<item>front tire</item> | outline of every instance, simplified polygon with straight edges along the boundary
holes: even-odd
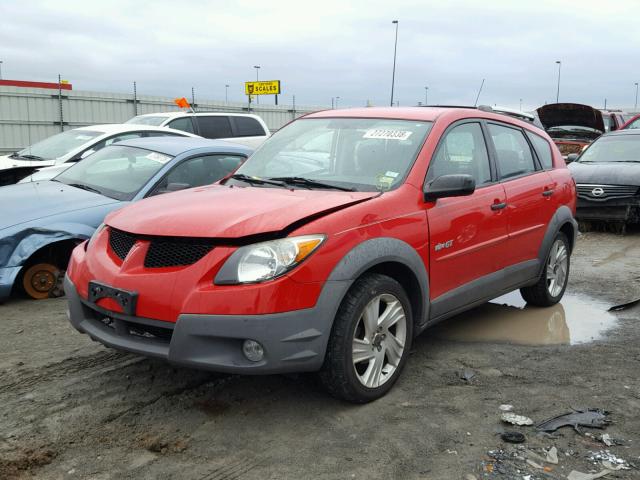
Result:
[[[319,374],[322,385],[335,397],[355,403],[366,403],[384,396],[397,380],[408,356],[413,334],[413,321],[410,303],[406,293],[400,284],[390,277],[379,274],[368,274],[357,280],[344,298],[335,319],[323,366]]]
[[[525,287],[520,290],[523,299],[529,304],[542,307],[547,307],[558,303],[564,295],[568,281],[570,266],[570,248],[568,239],[564,233],[559,232],[554,240],[547,256],[541,277],[535,285],[529,287]]]

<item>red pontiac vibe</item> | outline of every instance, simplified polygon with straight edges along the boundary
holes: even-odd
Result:
[[[559,302],[566,288],[571,253],[577,234],[575,185],[557,148],[545,132],[514,118],[472,108],[417,108],[375,108],[323,111],[298,119],[273,135],[233,176],[217,185],[186,190],[140,201],[109,215],[90,240],[74,250],[65,281],[71,322],[77,330],[108,346],[166,360],[179,365],[224,372],[251,374],[317,371],[329,393],[352,402],[367,402],[383,396],[394,384],[407,360],[412,339],[428,326],[517,288],[528,303],[544,307]]]

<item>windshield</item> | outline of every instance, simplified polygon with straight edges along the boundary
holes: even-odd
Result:
[[[168,118],[168,116],[150,116],[142,115],[140,116],[136,116],[125,122],[127,124],[133,124],[153,126],[161,126],[163,122],[165,122]]]
[[[54,180],[70,185],[99,193],[108,197],[124,201],[131,200],[172,157],[161,153],[132,147],[117,145],[113,145],[104,148],[84,159],[57,176]]]
[[[44,140],[22,150],[13,155],[26,158],[34,160],[49,160],[59,158],[80,147],[94,138],[104,134],[104,132],[74,129],[66,131],[49,137]]]
[[[610,136],[602,137],[589,146],[581,156],[579,162],[587,163],[592,162],[640,162],[640,135],[614,135]]]
[[[230,180],[233,184],[249,183],[247,177],[284,182],[286,188],[322,188],[340,187],[344,189],[363,191],[378,191],[392,189],[401,184],[409,171],[433,122],[380,119],[350,118],[332,118],[328,119],[305,119],[296,121],[274,134],[237,172],[237,177],[245,176],[244,180]],[[259,183],[254,181],[253,185],[270,188],[277,187],[277,183]]]

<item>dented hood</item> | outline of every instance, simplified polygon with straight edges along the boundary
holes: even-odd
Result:
[[[543,106],[537,109],[536,111],[541,122],[546,130],[553,127],[572,126],[577,126],[589,128],[604,132],[605,128],[603,118],[601,112],[587,105],[568,103],[557,103]]]
[[[69,215],[69,220],[82,215],[78,212],[105,205],[116,205],[120,202],[104,196],[57,182],[49,181],[33,182],[3,186],[0,190],[0,230],[17,225],[64,214]]]
[[[146,235],[221,238],[238,238],[260,234],[279,232],[293,224],[334,211],[379,195],[379,192],[348,192],[317,190],[291,190],[280,188],[235,187],[215,185],[158,196],[138,202],[108,216],[105,223],[115,228],[132,233]]]

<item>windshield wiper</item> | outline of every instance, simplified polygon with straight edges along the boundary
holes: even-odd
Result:
[[[67,185],[74,187],[88,191],[102,195],[102,192],[99,190],[84,184],[74,183],[72,183]]]
[[[263,179],[242,174],[235,174],[230,177],[231,179],[243,181],[250,184],[255,184],[260,185],[267,184],[281,187],[285,185],[281,182],[269,181],[273,179]]]
[[[20,158],[30,160],[36,160],[41,161],[45,160],[44,158],[36,155],[27,154],[25,155],[21,155],[16,152],[14,154],[10,155],[10,158]]]
[[[344,187],[332,184],[322,182],[302,177],[291,176],[289,177],[278,177],[268,178],[271,180],[280,181],[290,185],[294,185],[305,186],[309,188],[317,187],[318,188],[326,188],[338,190],[352,192],[356,190],[354,188]]]

